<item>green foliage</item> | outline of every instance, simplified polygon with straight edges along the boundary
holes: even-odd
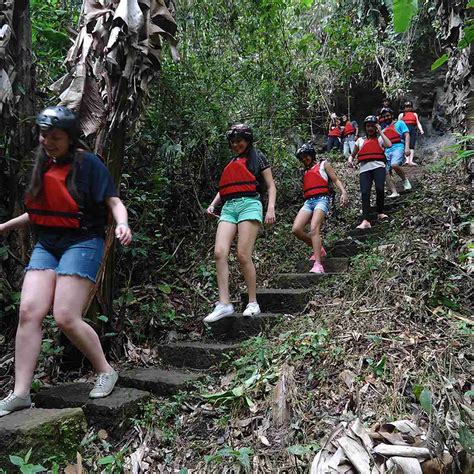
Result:
[[[68,27],[75,27],[72,25],[77,24],[79,16],[81,4],[80,0],[30,0],[32,23],[32,51],[36,58],[37,78],[40,87],[45,88],[58,78],[65,72],[63,64],[67,51],[71,45],[70,33],[68,31]]]
[[[432,394],[430,390],[426,388],[424,388],[421,392],[419,397],[419,401],[421,406],[426,413],[430,414],[433,408],[432,395]]]
[[[416,13],[418,8],[418,4],[417,0],[393,0],[393,19],[394,29],[396,33],[402,33],[406,31],[409,26],[412,19]]]
[[[29,462],[32,452],[31,448],[27,453],[24,458],[14,455],[9,456],[10,461],[13,465],[17,466],[22,474],[32,474],[41,472],[45,472],[47,469],[41,465],[35,464],[30,464]]]
[[[212,455],[207,456],[203,457],[206,463],[222,464],[229,460],[235,465],[243,467],[246,471],[250,471],[251,465],[250,463],[253,453],[252,449],[244,447],[239,449],[234,449],[227,447],[217,450],[217,453]]]

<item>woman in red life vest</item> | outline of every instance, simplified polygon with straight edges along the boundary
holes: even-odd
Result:
[[[275,224],[275,212],[276,190],[270,166],[264,155],[253,146],[253,132],[247,124],[238,124],[231,127],[227,135],[228,142],[235,156],[223,171],[219,184],[219,190],[206,212],[210,215],[214,215],[215,209],[220,203],[224,203],[220,216],[215,241],[215,256],[219,294],[219,299],[213,311],[204,318],[204,322],[212,322],[233,314],[235,307],[230,303],[228,257],[233,239],[238,233],[237,256],[247,286],[249,303],[243,313],[244,316],[253,316],[261,313],[256,297],[256,273],[252,258],[255,241],[263,220],[263,214],[262,203],[259,197],[259,185],[262,180],[265,182],[269,195],[267,212],[265,218],[265,224]]]
[[[410,155],[407,159],[407,165],[412,166],[418,166],[414,161],[414,151],[417,139],[417,129],[421,135],[424,135],[424,131],[419,119],[418,115],[413,110],[413,103],[410,101],[406,101],[404,104],[404,112],[400,113],[398,119],[403,121],[407,126],[409,130],[410,136]]]
[[[326,255],[322,244],[320,232],[322,226],[329,211],[329,179],[341,190],[341,197],[340,201],[342,206],[346,205],[348,201],[347,193],[342,183],[335,173],[331,165],[326,160],[316,164],[316,153],[312,144],[305,144],[296,151],[296,157],[301,161],[305,168],[305,172],[303,180],[303,191],[305,202],[294,220],[292,231],[295,236],[314,249],[310,258],[314,263],[310,273],[324,273],[324,269],[321,263],[321,258]],[[310,233],[305,233],[305,227],[310,222]]]
[[[353,160],[356,156],[360,166],[359,175],[362,203],[363,220],[357,228],[363,229],[372,227],[369,221],[370,209],[370,198],[372,186],[372,182],[375,182],[376,194],[376,204],[378,219],[382,220],[388,217],[383,213],[384,207],[384,192],[386,172],[386,161],[384,148],[393,146],[391,142],[385,135],[380,125],[376,116],[370,115],[364,121],[364,125],[367,137],[358,139],[353,152],[348,160],[348,165],[353,168]]]
[[[331,120],[327,137],[327,151],[331,151],[334,147],[337,151],[341,151],[341,141],[342,133],[341,124],[339,119],[335,114],[331,116]]]
[[[26,194],[26,213],[0,225],[0,234],[30,225],[35,227],[37,242],[26,270],[21,296],[19,323],[16,336],[15,363],[15,386],[13,392],[0,402],[0,416],[31,406],[30,387],[42,343],[42,323],[52,306],[52,312],[57,325],[73,343],[87,357],[98,374],[95,385],[90,394],[91,399],[105,397],[113,391],[118,375],[106,360],[98,335],[81,317],[102,260],[107,211],[110,210],[117,224],[115,234],[121,244],[128,245],[132,239],[126,208],[118,197],[111,175],[98,156],[78,148],[79,127],[77,118],[71,110],[61,106],[45,108],[38,116],[36,122],[40,131],[39,145],[30,184]]]
[[[341,118],[342,120],[342,130],[343,152],[344,155],[347,159],[353,151],[355,146],[355,141],[358,136],[358,125],[356,121],[350,121],[347,114],[343,114]]]

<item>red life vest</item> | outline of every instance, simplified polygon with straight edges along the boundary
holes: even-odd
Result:
[[[331,127],[329,130],[328,136],[331,137],[341,137],[341,131],[339,126],[334,126],[336,127]]]
[[[27,196],[25,199],[26,210],[29,215],[29,219],[33,224],[42,226],[51,227],[78,229],[82,228],[81,221],[83,214],[78,204],[70,194],[66,185],[66,179],[71,169],[72,163],[67,164],[52,164],[43,175],[43,193],[41,198],[34,200]]]
[[[402,118],[403,121],[408,125],[416,125],[417,123],[417,119],[415,113],[411,112],[404,112]]]
[[[377,136],[372,138],[366,138],[363,144],[358,153],[358,162],[379,161],[385,161],[385,155],[384,151],[379,142]]]
[[[247,157],[239,157],[232,160],[225,168],[219,182],[219,191],[220,197],[224,200],[231,199],[232,197],[249,196],[253,196],[257,195],[257,188],[258,182],[255,175],[247,168]]]
[[[343,131],[343,137],[345,137],[349,135],[355,134],[356,129],[355,128],[351,123],[351,122],[348,121],[345,125]]]
[[[323,177],[320,172],[320,164],[318,163],[305,172],[303,180],[303,188],[304,198],[308,199],[316,196],[329,194],[329,185],[328,180]]]
[[[396,124],[392,123],[390,126],[386,127],[383,131],[386,137],[391,141],[392,145],[402,142],[402,138],[398,132],[396,130],[394,126]]]

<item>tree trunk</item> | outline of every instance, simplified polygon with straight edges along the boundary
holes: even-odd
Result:
[[[1,104],[0,124],[1,136],[1,151],[2,155],[0,173],[0,205],[1,213],[0,217],[2,221],[23,212],[23,193],[25,182],[24,165],[29,160],[31,152],[34,146],[33,137],[33,119],[35,115],[34,67],[31,51],[31,22],[28,0],[18,0],[10,3],[0,0],[0,27],[5,31],[10,30],[9,41],[4,36],[0,50],[0,71],[7,75],[12,88],[13,94]],[[14,287],[18,287],[23,275],[22,264],[26,262],[30,245],[28,231],[10,234],[9,245],[10,258],[0,268],[0,276],[5,278]]]

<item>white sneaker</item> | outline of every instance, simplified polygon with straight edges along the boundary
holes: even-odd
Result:
[[[260,314],[261,312],[259,305],[257,302],[249,302],[247,306],[243,313],[243,316],[255,316]]]
[[[397,192],[393,192],[387,197],[390,198],[396,198],[400,196],[401,195]]]
[[[406,179],[403,184],[403,187],[405,191],[411,190],[412,188],[412,186],[408,179]]]
[[[234,308],[232,304],[223,304],[219,302],[217,302],[214,311],[209,314],[205,317],[203,321],[207,323],[216,321],[222,318],[232,315],[234,312]]]
[[[93,399],[106,397],[111,394],[113,390],[118,379],[118,372],[114,371],[110,373],[99,373],[97,376],[94,387],[89,394],[89,398]]]

